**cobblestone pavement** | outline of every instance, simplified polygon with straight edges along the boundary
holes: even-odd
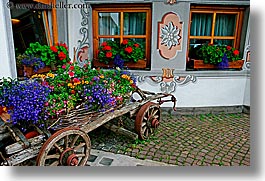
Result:
[[[149,139],[144,141],[138,140],[133,140],[129,138],[112,132],[103,127],[103,126],[89,133],[92,144],[92,149],[100,150],[108,152],[126,155],[144,160],[146,159],[161,162],[172,165],[181,166],[250,166],[250,115],[242,113],[232,114],[212,114],[190,115],[171,115],[164,113],[160,125],[154,134]],[[135,121],[130,121],[129,128],[131,123],[131,129]]]

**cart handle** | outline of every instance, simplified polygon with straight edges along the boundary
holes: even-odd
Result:
[[[175,96],[171,94],[166,95],[164,96],[171,96],[171,99],[169,100],[162,100],[162,98],[160,98],[157,100],[159,104],[160,105],[166,102],[173,102],[173,110],[176,111],[176,102],[177,100]]]

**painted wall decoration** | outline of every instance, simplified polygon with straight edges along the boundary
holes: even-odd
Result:
[[[165,4],[166,3],[172,5],[177,2],[175,1],[177,0],[166,0]]]
[[[169,60],[174,58],[177,54],[177,52],[182,50],[182,27],[183,23],[180,19],[179,15],[178,14],[173,12],[169,12],[164,15],[161,22],[158,23],[158,43],[157,47],[161,56],[166,59]]]
[[[194,83],[198,80],[197,79],[196,77],[192,75],[180,76],[174,76],[174,69],[166,68],[162,68],[162,76],[139,76],[138,78],[138,82],[141,83],[146,82],[150,84],[151,85],[155,86],[159,85],[160,87],[161,92],[168,93],[170,93],[175,92],[177,84],[178,85],[185,85],[191,82]]]
[[[245,69],[249,70],[250,68],[251,63],[250,58],[250,45],[246,46],[244,53],[244,58],[243,58],[245,61],[243,67],[243,69]]]
[[[88,9],[82,8],[80,8],[80,13],[82,17],[81,26],[79,30],[79,33],[83,36],[82,39],[83,40],[78,40],[78,46],[75,51],[75,56],[77,63],[78,61],[79,66],[83,67],[85,64],[89,64],[91,67],[91,64],[89,56],[89,48],[90,48],[88,36],[89,34],[88,30],[89,20],[89,13]]]

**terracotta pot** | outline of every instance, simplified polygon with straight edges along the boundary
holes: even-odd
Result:
[[[24,76],[29,77],[31,77],[32,76],[34,71],[33,72],[33,67],[26,66],[25,65],[23,70],[24,72]]]
[[[24,136],[28,139],[38,136],[40,134],[35,130],[33,131],[31,131],[25,134]]]

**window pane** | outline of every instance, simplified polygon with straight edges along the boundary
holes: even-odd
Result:
[[[193,13],[192,16],[192,21],[191,25],[190,34],[192,36],[210,36],[211,34],[212,27],[212,23],[213,15],[208,13]]]
[[[120,14],[118,13],[98,13],[99,22],[98,23],[99,31],[99,35],[119,35],[120,33],[120,21],[119,23],[120,18]]]
[[[198,52],[198,51],[201,47],[201,45],[206,43],[207,44],[211,42],[210,40],[204,39],[192,39],[190,40],[189,53],[189,57],[193,59],[199,59]]]
[[[214,44],[226,45],[233,46],[233,44],[234,40],[214,40]]]
[[[215,36],[234,36],[235,29],[236,25],[236,15],[234,14],[216,14],[215,32]]]
[[[146,33],[146,13],[131,13],[126,12],[125,14],[124,12],[124,35],[145,35]]]
[[[118,38],[100,38],[99,41],[99,46],[104,42],[108,40],[115,41],[119,44],[120,43],[120,39]]]

